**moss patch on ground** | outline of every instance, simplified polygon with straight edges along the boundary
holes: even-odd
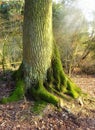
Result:
[[[43,110],[44,110],[47,104],[48,103],[42,100],[37,100],[39,101],[34,102],[34,104],[31,108],[31,112],[38,115],[43,114]]]

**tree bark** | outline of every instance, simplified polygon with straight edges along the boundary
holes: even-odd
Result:
[[[31,85],[36,83],[38,79],[43,80],[46,78],[47,70],[50,66],[51,65],[52,51],[53,44],[52,31],[52,0],[26,0],[25,3],[24,25],[23,38],[23,61],[25,69],[25,80],[28,84],[26,85],[28,88],[32,86]]]

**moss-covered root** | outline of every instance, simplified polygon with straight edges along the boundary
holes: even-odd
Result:
[[[65,88],[63,92],[69,95],[74,98],[79,98],[77,97],[81,96],[82,92],[80,88],[74,83],[71,81],[72,80],[67,77],[67,80],[65,80]]]
[[[55,90],[59,92],[67,94],[74,98],[78,98],[81,94],[81,90],[77,85],[73,83],[69,77],[64,73],[62,65],[60,58],[60,56],[57,48],[55,44],[54,49],[53,55],[51,69],[50,67],[47,73],[47,81],[49,84],[53,84]]]
[[[24,81],[22,80],[18,80],[20,81],[17,81],[15,90],[14,90],[10,96],[6,98],[6,97],[1,100],[0,102],[4,104],[9,103],[7,102],[12,102],[21,100],[24,96],[25,90],[24,85]]]
[[[31,94],[35,100],[39,100],[40,99],[45,101],[49,103],[51,103],[57,106],[58,106],[59,102],[59,100],[57,96],[49,92],[44,86],[42,81],[39,81],[35,87],[32,87],[30,93],[31,91]]]

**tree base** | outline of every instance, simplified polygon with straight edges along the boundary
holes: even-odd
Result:
[[[27,90],[25,87],[24,79],[23,74],[24,70],[23,69],[23,63],[21,66],[17,72],[16,72],[14,76],[17,81],[15,90],[14,91],[8,98],[3,98],[1,102],[4,103],[10,102],[17,101],[21,99],[26,95],[30,95],[31,96],[36,100],[40,100],[40,99],[53,104],[57,106],[61,105],[60,104],[60,99],[65,99],[68,97],[64,95],[68,95],[72,97],[73,98],[78,98],[82,93],[81,89],[75,84],[73,83],[69,77],[65,74],[63,70],[62,65],[58,51],[56,47],[57,46],[54,46],[54,50],[52,60],[51,67],[48,69],[47,74],[47,79],[44,81],[43,81],[39,79],[36,84],[37,85],[33,86]]]

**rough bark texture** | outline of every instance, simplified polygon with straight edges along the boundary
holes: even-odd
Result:
[[[24,46],[23,53],[23,61],[26,72],[25,70],[25,78],[27,85],[27,87],[29,87],[36,82],[37,82],[38,79],[42,79],[42,80],[46,78],[46,73],[48,68],[50,67],[52,54],[52,47],[53,43],[52,34],[52,1],[50,0],[26,0],[25,3],[24,27],[23,40],[23,48]]]

